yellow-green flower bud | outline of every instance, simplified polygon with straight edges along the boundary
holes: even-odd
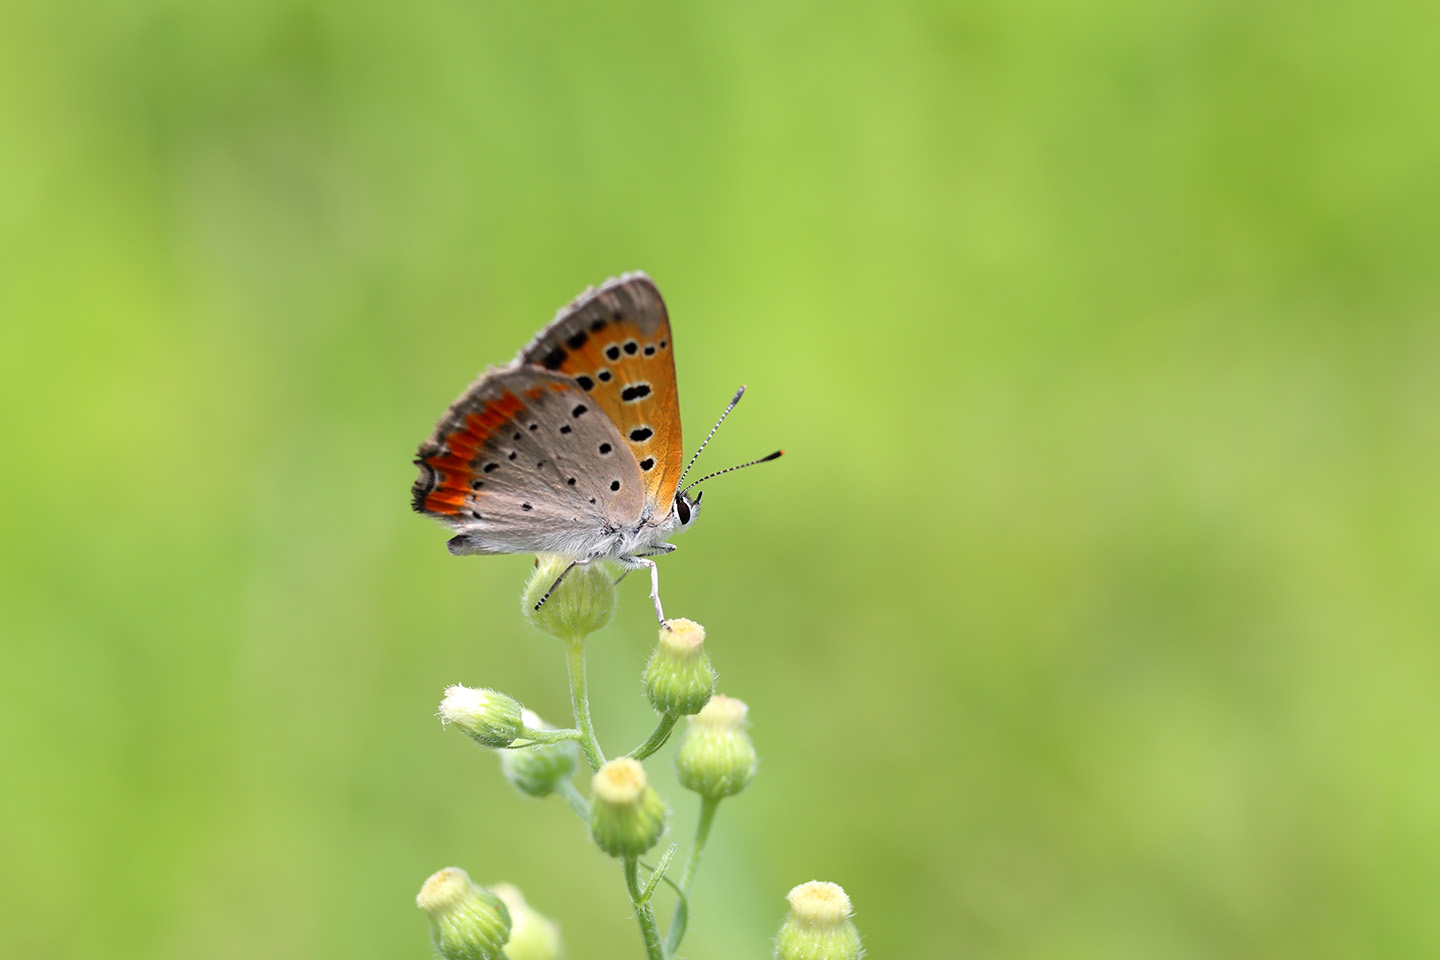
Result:
[[[647,851],[659,840],[665,826],[666,808],[658,793],[650,787],[643,766],[631,757],[621,757],[606,763],[595,775],[592,782],[591,815],[592,837],[602,850],[614,857],[637,856]]]
[[[644,678],[650,703],[661,714],[677,716],[696,714],[710,700],[715,684],[715,675],[703,646],[705,635],[703,627],[687,619],[673,619],[660,627],[658,644],[645,669]]]
[[[531,907],[517,888],[508,884],[495,884],[492,889],[508,908],[512,922],[510,937],[505,946],[505,954],[508,960],[562,960],[563,950],[559,929],[555,922],[547,918]]]
[[[717,694],[697,715],[689,719],[677,749],[675,762],[680,784],[708,799],[716,800],[738,794],[749,784],[755,774],[757,761],[755,749],[745,729],[748,708],[743,701]]]
[[[518,701],[494,690],[469,688],[462,685],[453,685],[446,688],[439,712],[442,723],[453,724],[482,746],[498,748],[508,746],[522,731],[522,708]]]
[[[565,572],[571,561],[563,557],[548,554],[538,556],[536,567],[525,589],[522,602],[524,614],[534,626],[567,642],[575,642],[604,627],[612,617],[616,603],[616,587],[608,571],[599,562],[577,565]],[[535,606],[563,573],[565,578],[537,610]]]
[[[574,742],[570,740],[547,744],[536,744],[503,750],[500,754],[501,772],[516,788],[531,796],[543,797],[553,793],[559,783],[572,775],[577,761],[577,749]],[[533,712],[527,709],[522,711],[522,719],[525,726],[534,730],[552,729]]]
[[[430,918],[433,941],[440,956],[446,960],[493,960],[500,955],[510,934],[511,919],[507,908],[498,896],[473,882],[465,871],[457,867],[447,867],[428,878],[416,898],[417,904]]]
[[[813,881],[794,887],[787,896],[792,909],[777,935],[774,960],[861,960],[864,952],[858,932],[849,918],[852,912],[850,900],[839,885],[820,881]]]

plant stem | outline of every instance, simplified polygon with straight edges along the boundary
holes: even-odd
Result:
[[[719,805],[719,799],[702,798],[695,838],[690,855],[685,866],[680,884],[681,895],[674,912],[667,935],[666,948],[672,955],[683,938],[688,920],[688,900],[691,886]]]
[[[583,637],[565,641],[572,707],[575,722],[580,734],[579,743],[593,771],[597,771],[606,761],[594,732],[589,709]]]
[[[631,757],[637,760],[644,760],[656,752],[667,742],[674,727],[680,718],[676,715],[667,714],[662,716],[657,726],[650,736],[630,753]]]
[[[719,805],[719,799],[702,798],[694,844],[682,876],[681,889],[688,897],[703,849],[705,845]]]
[[[580,793],[571,780],[563,779],[557,784],[556,791],[569,805],[575,813],[588,823],[590,814],[589,803]]]
[[[638,858],[633,856],[624,857],[624,869],[626,884],[636,911],[636,918],[640,926],[646,949],[648,960],[665,960],[665,955],[653,909],[649,906],[648,899],[643,897],[642,889],[638,875]]]
[[[516,748],[522,748],[534,743],[552,744],[570,740],[581,741],[584,737],[578,729],[539,730],[526,727],[511,747]]]

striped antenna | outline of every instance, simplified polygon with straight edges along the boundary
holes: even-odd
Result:
[[[684,483],[685,478],[705,447],[718,430],[720,426],[728,415],[735,407],[745,393],[746,387],[742,384],[705,439],[690,460],[676,485]]]
[[[726,468],[707,475],[693,482],[680,491],[681,496],[691,488],[707,480],[720,475],[776,459],[783,455],[784,450],[778,450],[762,458]]]

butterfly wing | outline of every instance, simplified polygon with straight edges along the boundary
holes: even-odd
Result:
[[[519,356],[523,362],[569,376],[613,422],[642,473],[648,517],[670,512],[682,468],[683,447],[671,332],[665,305],[652,280],[638,271],[607,282],[597,290],[589,290],[560,311],[554,319]]]
[[[582,557],[599,550],[616,528],[636,525],[646,502],[641,468],[617,429],[597,403],[570,377],[518,362],[486,373],[449,408],[430,439],[418,450],[419,475],[412,489],[414,509],[448,524],[463,535],[451,541],[452,553],[501,553],[546,552]]]

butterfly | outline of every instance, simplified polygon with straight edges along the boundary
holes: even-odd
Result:
[[[664,302],[650,277],[634,271],[579,295],[506,366],[488,369],[450,406],[418,453],[419,475],[412,488],[414,511],[437,519],[456,533],[446,544],[453,555],[545,553],[571,558],[570,564],[536,605],[537,610],[573,567],[609,559],[627,570],[649,568],[655,615],[664,624],[655,557],[675,550],[668,538],[696,521],[702,498],[687,491],[710,477],[780,457],[783,451],[709,475],[682,488],[681,484],[706,444],[745,392],[742,386],[684,469],[673,338]]]

